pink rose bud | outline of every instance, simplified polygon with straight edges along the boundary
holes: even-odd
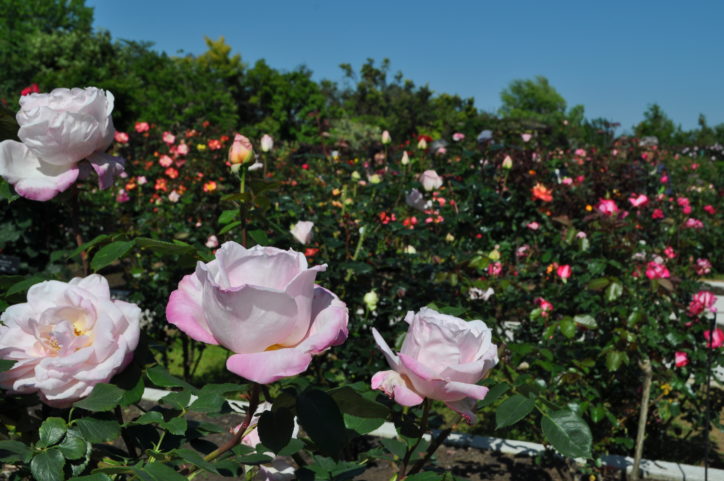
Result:
[[[537,230],[540,228],[540,224],[534,221],[527,224],[526,227],[531,230]]]
[[[685,352],[684,352],[679,351],[675,352],[675,363],[676,367],[683,367],[687,365],[689,361],[688,358],[688,354]]]
[[[84,278],[74,278],[70,282],[48,281],[33,285],[28,291],[26,303],[10,306],[0,317],[0,358],[18,361],[10,370],[0,373],[0,386],[13,394],[37,393],[43,402],[54,407],[64,408],[89,395],[96,384],[107,382],[130,362],[139,339],[141,310],[134,304],[111,299],[108,283],[104,277],[94,274]]]
[[[249,250],[234,242],[226,242],[216,251],[214,260],[206,264],[199,262],[194,273],[184,277],[170,297],[166,310],[167,320],[195,340],[211,344],[219,344],[233,352],[225,364],[230,371],[253,382],[265,384],[304,372],[315,355],[344,342],[347,337],[348,309],[332,292],[314,284],[317,273],[326,270],[326,265],[308,268],[307,260],[302,253],[257,245]]]
[[[266,134],[264,134],[261,139],[260,143],[262,152],[268,152],[272,150],[274,143],[273,139],[270,135]]]
[[[232,145],[229,150],[228,159],[232,165],[239,164],[243,164],[251,161],[253,156],[253,148],[249,139],[242,135],[236,134]]]
[[[391,143],[391,138],[390,133],[386,130],[382,132],[381,139],[382,144],[387,145]]]
[[[569,265],[561,265],[557,267],[557,274],[561,279],[566,280],[571,277],[572,271],[571,266]]]
[[[477,384],[498,363],[497,346],[493,343],[490,329],[481,320],[465,321],[456,317],[439,313],[424,306],[418,313],[408,312],[405,320],[409,325],[408,331],[399,353],[395,354],[376,329],[372,329],[374,340],[384,355],[391,370],[377,372],[371,379],[371,388],[382,391],[402,406],[413,406],[422,403],[425,398],[442,401],[450,408],[462,415],[469,424],[475,422],[474,408],[477,401],[485,398],[489,388]]]

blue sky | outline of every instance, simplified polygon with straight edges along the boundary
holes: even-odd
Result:
[[[699,113],[705,114],[710,125],[724,123],[724,1],[680,1],[501,1],[477,0],[436,2],[399,0],[226,1],[218,0],[87,0],[87,5],[95,7],[95,27],[109,30],[114,38],[152,41],[157,49],[175,55],[179,51],[200,55],[205,50],[204,35],[215,39],[222,36],[246,64],[264,57],[270,66],[287,71],[304,64],[314,72],[314,79],[343,80],[339,63],[351,63],[356,69],[368,58],[391,60],[391,73],[401,71],[418,85],[427,84],[435,91],[475,98],[477,107],[492,112],[500,106],[499,94],[511,80],[545,75],[570,105],[584,104],[587,118],[604,117],[621,123],[627,129],[641,120],[646,106],[656,101],[677,124],[694,129]]]

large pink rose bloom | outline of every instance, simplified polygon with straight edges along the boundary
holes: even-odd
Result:
[[[410,325],[399,355],[394,354],[377,330],[373,328],[373,336],[392,370],[378,372],[372,377],[371,388],[381,390],[401,405],[410,406],[420,404],[425,397],[441,401],[464,417],[470,424],[476,420],[473,411],[476,401],[486,397],[489,388],[476,384],[498,363],[497,346],[491,343],[491,332],[484,322],[477,320],[468,322],[453,316],[442,314],[428,308],[422,308],[418,313],[408,312],[405,321]]]
[[[0,318],[4,325],[0,325],[0,358],[17,361],[10,370],[0,373],[0,386],[14,393],[26,394],[37,392],[42,401],[54,407],[66,407],[89,394],[96,384],[108,381],[128,364],[138,343],[141,312],[137,305],[111,299],[108,284],[105,278],[95,274],[84,278],[76,278],[67,283],[56,281],[47,281],[32,286],[27,293],[27,302],[9,307]]]
[[[316,273],[326,269],[326,265],[309,268],[305,256],[292,250],[286,251],[271,247],[255,246],[249,250],[234,242],[226,242],[216,252],[216,259],[206,264],[199,262],[194,274],[185,276],[171,295],[166,310],[167,320],[196,340],[212,344],[219,344],[234,352],[227,362],[227,368],[236,374],[252,381],[264,384],[301,373],[307,369],[313,355],[344,342],[347,336],[348,311],[346,305],[331,292],[315,284]]]
[[[16,116],[19,126],[18,136],[21,142],[7,140],[0,143],[0,175],[13,185],[19,195],[33,200],[46,201],[69,188],[79,177],[87,175],[91,168],[98,174],[100,187],[105,188],[110,185],[114,175],[123,171],[123,159],[106,154],[105,151],[113,141],[115,131],[111,116],[114,103],[114,96],[109,92],[92,87],[82,89],[78,88],[70,89],[60,88],[44,94],[37,93],[21,97],[20,102],[21,108]]]

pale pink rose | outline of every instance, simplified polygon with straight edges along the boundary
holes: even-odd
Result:
[[[712,266],[709,260],[704,258],[700,258],[696,260],[694,268],[697,275],[702,276],[709,274],[711,271]]]
[[[210,235],[207,239],[205,246],[211,249],[215,249],[219,245],[218,238],[214,235]]]
[[[714,331],[708,330],[704,332],[704,337],[707,342],[706,346],[713,349],[721,347],[724,343],[724,331],[720,328],[716,328]]]
[[[195,273],[185,276],[170,297],[166,310],[167,319],[192,338],[205,343],[222,345],[234,353],[227,361],[227,368],[235,374],[257,383],[267,384],[282,378],[296,375],[306,370],[314,353],[318,354],[330,347],[343,343],[347,336],[348,311],[346,305],[331,292],[315,284],[316,273],[326,269],[326,265],[309,268],[304,255],[291,250],[285,251],[272,247],[255,246],[249,250],[234,242],[226,242],[215,252],[215,259],[208,263],[198,262]]]
[[[610,216],[614,215],[618,213],[619,209],[615,201],[608,199],[600,199],[598,204],[597,204],[596,208],[602,215]]]
[[[676,353],[675,351],[675,363],[676,367],[683,367],[687,365],[689,361],[688,356],[686,352],[677,351]]]
[[[146,122],[136,122],[135,127],[136,132],[141,133],[143,133],[149,131],[150,127],[148,123]]]
[[[15,115],[19,125],[18,138],[22,141],[6,140],[0,143],[0,175],[13,185],[18,194],[31,200],[46,201],[69,188],[77,179],[87,176],[92,169],[98,174],[100,189],[109,187],[114,176],[123,171],[124,159],[104,153],[113,141],[115,131],[111,118],[114,102],[114,96],[109,92],[92,87],[82,89],[56,89],[49,93],[27,95],[20,98],[21,110]]]
[[[465,135],[463,133],[457,132],[452,135],[452,137],[453,141],[458,142],[464,139],[465,137]]]
[[[141,176],[137,177],[137,184],[139,185],[143,185],[147,183],[147,180],[145,176]]]
[[[313,231],[314,223],[310,221],[300,221],[295,224],[291,227],[290,231],[294,238],[299,242],[303,244],[308,244],[311,240],[313,235]]]
[[[422,403],[425,398],[442,401],[449,407],[464,416],[468,423],[475,422],[474,408],[476,401],[485,398],[489,388],[477,384],[498,363],[497,346],[493,344],[491,332],[484,322],[477,320],[467,322],[456,317],[439,313],[424,306],[418,313],[408,312],[405,321],[410,325],[399,354],[394,353],[376,329],[372,329],[374,338],[392,370],[376,372],[371,381],[371,388],[380,390],[403,406],[413,406]]]
[[[573,179],[570,177],[563,177],[561,183],[565,185],[572,185],[573,183]]]
[[[556,270],[557,274],[561,279],[566,280],[571,277],[572,271],[571,266],[569,265],[559,265]]]
[[[420,175],[419,180],[423,186],[426,191],[431,191],[437,189],[441,187],[443,183],[443,179],[433,170],[426,170]]]
[[[436,151],[436,155],[441,156],[441,155],[445,155],[447,153],[447,149],[446,148],[441,146]]]
[[[128,143],[129,139],[129,137],[127,133],[121,132],[115,132],[114,136],[114,140],[119,143]]]
[[[268,152],[272,150],[274,145],[274,141],[272,137],[268,134],[264,134],[262,137],[260,142],[261,146],[261,150],[264,152]]]
[[[587,238],[587,234],[583,231],[579,231],[576,235],[576,238],[580,239],[584,239]]]
[[[27,293],[27,302],[11,306],[0,316],[0,358],[17,361],[10,370],[0,373],[0,386],[12,393],[27,394],[36,393],[44,403],[56,407],[66,407],[89,394],[96,384],[108,381],[130,362],[139,339],[141,310],[134,304],[111,299],[107,280],[100,275],[94,274],[84,278],[76,278],[67,283],[56,281],[46,281],[32,286]]]
[[[574,154],[579,157],[585,157],[587,154],[586,150],[581,148],[575,150]]]
[[[531,230],[539,230],[540,228],[540,224],[534,221],[527,224],[526,227]]]
[[[189,148],[187,144],[186,145],[183,141],[177,146],[176,147],[176,153],[183,156],[187,155],[189,151]]]
[[[643,206],[647,204],[649,200],[647,196],[643,194],[635,195],[637,194],[632,194],[632,196],[628,199],[632,206],[635,207],[639,207]]]
[[[670,273],[667,267],[661,263],[656,261],[652,261],[647,264],[645,275],[650,279],[670,278]]]
[[[162,155],[159,159],[159,161],[158,161],[161,166],[165,168],[169,167],[173,164],[173,160],[170,156],[166,155]]]
[[[685,221],[684,226],[685,228],[698,229],[702,229],[705,227],[704,226],[703,222],[697,219],[693,218],[689,218]]]
[[[528,142],[531,140],[532,136],[530,133],[522,133],[521,136],[522,140],[527,143]]]
[[[173,190],[168,196],[168,200],[173,203],[177,203],[178,202],[180,198],[180,194],[175,190]]]
[[[167,131],[163,132],[162,137],[163,142],[169,145],[171,145],[175,143],[175,136],[170,132]]]
[[[522,258],[527,257],[530,253],[530,246],[526,244],[521,246],[516,249],[516,255],[517,257]]]
[[[115,199],[117,203],[124,203],[129,201],[130,197],[128,193],[125,189],[120,189]]]

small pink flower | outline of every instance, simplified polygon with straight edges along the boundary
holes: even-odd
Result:
[[[170,167],[173,163],[173,159],[167,155],[162,155],[159,159],[159,164],[163,167]]]
[[[580,148],[575,150],[574,154],[579,157],[585,157],[587,154],[586,150]]]
[[[554,309],[553,304],[546,300],[541,297],[538,297],[534,299],[535,304],[541,309],[541,315],[544,317],[548,317],[549,313]]]
[[[147,180],[145,176],[141,176],[137,177],[137,184],[139,185],[143,185],[147,183]]]
[[[565,281],[566,280],[571,277],[572,271],[571,266],[569,265],[559,265],[556,271],[558,276]]]
[[[494,276],[496,277],[500,275],[502,271],[502,264],[499,262],[494,262],[489,264],[487,270],[489,275]]]
[[[150,127],[148,123],[146,122],[136,122],[135,127],[136,132],[141,133],[143,133],[149,131]]]
[[[128,143],[129,139],[129,137],[127,133],[116,131],[114,135],[114,140],[119,143],[124,143],[122,144]]]
[[[129,201],[130,197],[125,189],[120,189],[115,199],[117,203],[124,203]]]
[[[576,235],[576,238],[580,239],[584,239],[587,238],[587,234],[583,231],[579,231]]]
[[[675,351],[675,363],[676,367],[683,367],[687,365],[689,361],[688,356],[686,352],[677,351],[676,353]]]
[[[716,313],[717,310],[715,306],[716,300],[716,296],[709,291],[700,291],[693,295],[692,300],[689,305],[688,310],[689,315],[693,316],[697,316],[707,310],[712,313]]]
[[[654,261],[647,263],[646,276],[650,279],[670,278],[670,273],[667,267],[661,263]]]
[[[516,251],[516,256],[520,258],[523,258],[530,254],[530,246],[526,244],[525,245],[518,247]]]
[[[703,208],[704,211],[711,215],[715,215],[716,213],[716,209],[711,205],[705,205]]]
[[[651,218],[654,219],[662,219],[665,217],[663,212],[662,210],[657,208],[652,213]]]
[[[530,133],[522,133],[521,136],[522,140],[527,143],[528,142],[531,140],[532,136]]]
[[[186,144],[182,141],[176,148],[176,153],[179,155],[187,155],[189,151],[189,148],[187,144]]]
[[[664,253],[667,258],[672,259],[676,257],[676,254],[674,250],[671,246],[667,246],[664,251]]]
[[[218,238],[214,235],[210,235],[212,236],[209,236],[205,244],[205,246],[211,249],[218,247],[219,243]]]
[[[698,258],[694,267],[694,268],[697,275],[702,276],[709,274],[711,271],[712,266],[709,260],[704,258]]]
[[[535,222],[532,222],[528,223],[526,227],[531,230],[537,230],[540,228],[540,224],[534,221]]]
[[[175,136],[171,133],[167,131],[165,131],[162,136],[162,138],[163,142],[169,145],[170,145],[174,144],[175,140]]]
[[[647,204],[649,200],[647,196],[643,194],[638,195],[632,194],[632,196],[628,199],[632,206],[635,207],[639,207],[643,206]]]
[[[685,221],[684,226],[685,228],[698,229],[702,229],[705,227],[704,226],[703,222],[697,219],[693,218],[689,218]]]
[[[720,328],[718,328],[713,331],[708,330],[704,332],[704,336],[707,342],[706,346],[713,349],[721,347],[724,343],[724,331]]]
[[[596,208],[602,215],[610,216],[614,215],[618,213],[619,209],[615,201],[608,199],[600,199],[598,204],[597,204]]]
[[[581,175],[576,177],[576,184],[582,184],[584,182],[585,178],[585,177]]]
[[[572,185],[573,183],[573,179],[570,177],[564,177],[561,182],[565,185]]]
[[[458,142],[464,139],[465,137],[465,135],[463,133],[457,132],[452,135],[452,137],[453,141]]]
[[[173,203],[177,203],[180,198],[180,194],[175,190],[173,190],[168,196],[168,200]]]

